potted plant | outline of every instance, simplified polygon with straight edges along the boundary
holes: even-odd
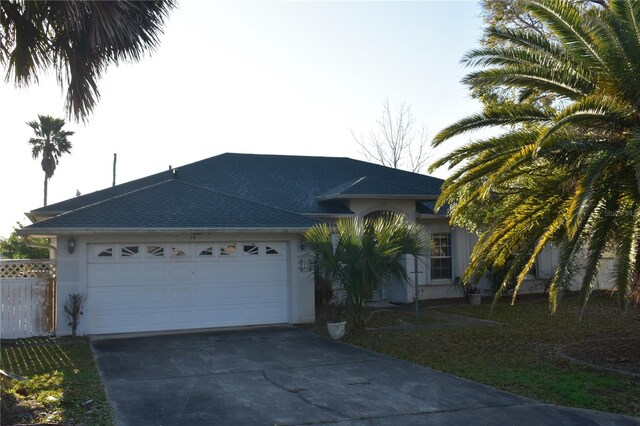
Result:
[[[330,318],[327,322],[327,326],[328,332],[331,338],[337,340],[341,338],[345,335],[345,330],[346,322],[344,319],[346,310],[344,302],[338,302],[330,305]]]
[[[481,303],[481,290],[475,285],[468,288],[467,293],[469,300],[470,304],[473,305],[480,305]]]

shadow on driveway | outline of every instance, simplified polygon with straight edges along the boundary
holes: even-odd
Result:
[[[479,425],[640,425],[639,419],[593,411],[551,406],[427,368],[326,339],[309,331],[291,327],[281,327],[128,338],[93,340],[92,347],[118,425],[263,425],[288,424],[421,425],[425,424],[454,425],[470,424]]]

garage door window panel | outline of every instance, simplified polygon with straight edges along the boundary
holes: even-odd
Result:
[[[139,246],[135,245],[124,245],[126,246],[122,246],[120,250],[120,254],[122,258],[138,258],[140,254],[139,251]]]
[[[171,251],[171,257],[178,258],[182,258],[189,257],[189,247],[186,245],[173,245]]]
[[[99,258],[112,258],[114,254],[114,247],[112,246],[95,246],[94,249],[93,254],[94,252],[94,257]]]
[[[164,246],[158,245],[147,245],[146,250],[147,257],[164,257],[165,250]]]
[[[243,244],[243,253],[246,255],[258,255],[259,253],[259,246],[254,243],[245,244],[247,243]]]
[[[196,248],[197,253],[198,257],[213,257],[215,252],[214,245],[210,244],[212,245],[198,245]]]
[[[232,244],[221,244],[219,248],[219,250],[220,256],[232,256],[237,255],[236,244],[234,243],[230,243]]]

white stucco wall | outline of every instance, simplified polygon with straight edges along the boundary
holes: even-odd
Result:
[[[296,323],[314,322],[315,317],[314,290],[313,275],[310,271],[300,271],[299,262],[306,254],[301,252],[301,245],[302,235],[280,233],[244,233],[160,234],[112,234],[74,235],[76,246],[74,253],[70,254],[67,248],[68,235],[57,235],[57,283],[58,293],[57,302],[58,314],[56,331],[58,335],[69,335],[71,331],[63,309],[70,293],[87,293],[87,274],[88,244],[103,243],[141,243],[160,242],[164,243],[175,242],[191,243],[204,242],[228,242],[279,241],[287,243],[288,265],[289,323]],[[85,323],[81,318],[77,334],[86,334]]]
[[[415,217],[415,201],[411,200],[391,200],[369,199],[354,199],[349,201],[349,207],[358,217],[363,217],[370,213],[377,211],[391,211],[404,214],[408,217],[412,219]]]

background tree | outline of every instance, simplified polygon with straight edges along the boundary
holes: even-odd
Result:
[[[310,247],[318,256],[317,269],[320,276],[341,286],[346,292],[348,302],[353,312],[356,330],[361,330],[365,327],[361,311],[376,289],[390,282],[404,284],[408,282],[409,278],[401,260],[406,255],[421,255],[426,247],[426,238],[421,226],[407,221],[403,215],[395,214],[384,214],[374,218],[345,218],[338,220],[335,227],[325,224],[316,225],[304,233]]]
[[[61,87],[66,87],[66,106],[69,118],[84,119],[94,108],[100,97],[97,81],[110,63],[116,64],[123,60],[138,61],[144,53],[155,49],[159,43],[158,38],[168,14],[175,4],[173,0],[144,1],[40,1],[4,0],[0,2],[0,64],[7,66],[6,80],[14,81],[17,86],[27,86],[37,81],[39,75],[51,69],[55,70]]]
[[[24,237],[17,234],[17,230],[23,227],[21,223],[17,222],[12,232],[8,238],[0,238],[0,254],[2,258],[9,259],[49,259],[49,250],[45,248],[40,248],[31,246],[28,244],[35,244],[41,246],[48,246],[49,244],[47,239],[39,238],[30,238]]]
[[[511,281],[520,284],[544,247],[553,243],[560,248],[559,263],[551,283],[550,300],[554,311],[563,292],[575,277],[575,264],[585,251],[585,265],[581,271],[581,303],[585,307],[603,254],[609,247],[615,247],[618,263],[615,280],[620,301],[624,306],[631,294],[640,299],[640,112],[640,83],[637,77],[640,67],[640,3],[632,0],[611,0],[605,7],[581,8],[579,4],[563,1],[545,0],[526,3],[526,8],[553,36],[548,38],[531,29],[495,29],[493,35],[506,41],[502,45],[474,50],[465,56],[464,62],[480,69],[467,75],[464,80],[472,90],[504,88],[519,94],[514,101],[486,102],[483,112],[463,119],[440,132],[433,141],[436,146],[456,135],[487,127],[500,127],[500,135],[468,143],[435,163],[432,169],[447,164],[451,168],[459,166],[445,183],[438,205],[450,204],[453,221],[482,206],[490,206],[491,214],[480,234],[463,280],[473,281],[491,267],[507,267],[502,289]]]
[[[44,185],[44,206],[47,206],[48,183],[49,179],[53,176],[56,168],[59,163],[60,156],[64,153],[70,153],[72,147],[71,143],[67,138],[75,133],[71,131],[66,131],[62,129],[65,124],[65,120],[55,118],[48,116],[38,115],[38,121],[33,121],[26,123],[35,131],[36,137],[29,140],[29,143],[32,147],[32,155],[35,160],[42,156],[41,165],[45,174]]]
[[[352,136],[362,150],[362,154],[370,161],[376,162],[388,167],[409,170],[413,172],[418,172],[425,166],[429,156],[429,144],[426,130],[423,124],[419,129],[414,128],[416,124],[409,105],[408,107],[404,101],[394,112],[391,108],[388,99],[383,105],[383,112],[381,117],[377,122],[376,130],[371,131],[368,138],[362,137],[357,137],[352,130]]]
[[[481,48],[508,48],[513,47],[511,42],[500,34],[505,31],[513,30],[520,31],[527,31],[556,42],[558,41],[553,32],[548,29],[527,7],[528,0],[481,0],[482,11],[481,15],[486,26],[483,36],[480,41]],[[471,90],[472,97],[479,99],[484,103],[512,101],[519,102],[518,91],[502,86],[493,87],[476,87]],[[604,7],[608,4],[606,0],[573,0],[574,7],[581,13],[586,13],[591,9]],[[545,102],[549,105],[553,102],[547,98],[539,98],[531,97],[528,101],[537,102]]]

